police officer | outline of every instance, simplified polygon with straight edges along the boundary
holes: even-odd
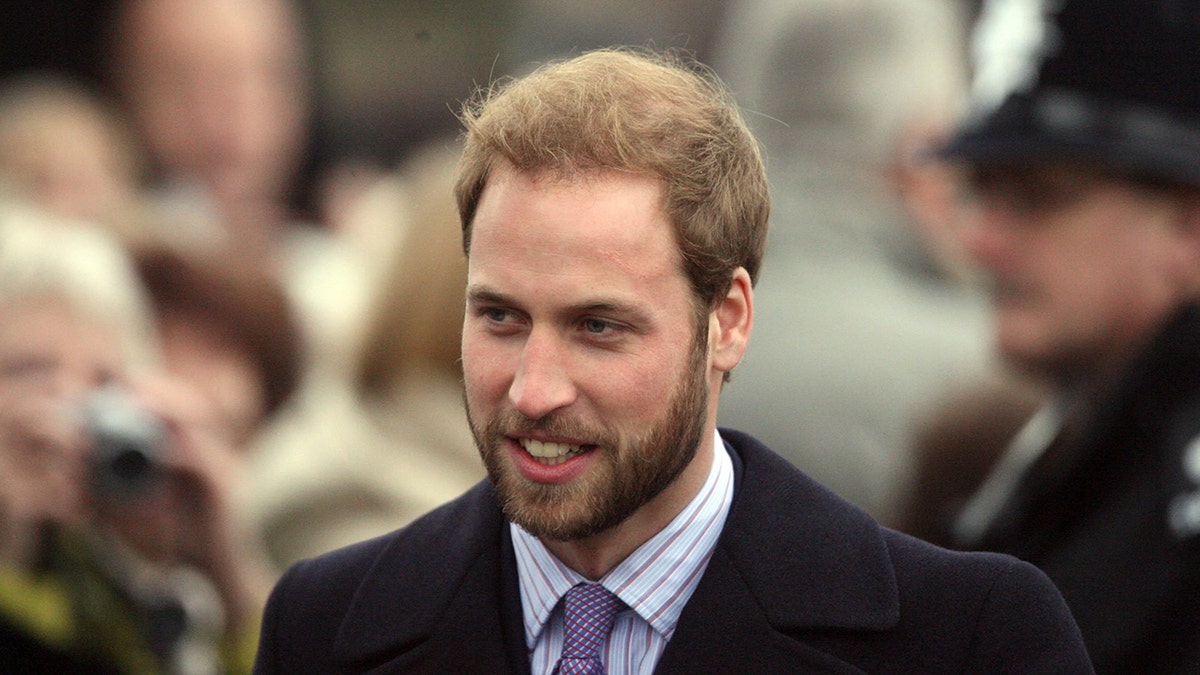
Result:
[[[953,523],[958,546],[1013,553],[1041,567],[1057,583],[1077,619],[1099,673],[1200,672],[1200,274],[1200,4],[1190,0],[1061,0],[986,2],[975,32],[974,110],[942,152],[965,167],[971,213],[964,240],[968,252],[990,278],[996,348],[1006,363],[1049,382],[1052,398],[1015,440]]]

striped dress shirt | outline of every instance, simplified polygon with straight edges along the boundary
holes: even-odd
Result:
[[[690,503],[666,526],[599,581],[627,605],[617,616],[610,637],[600,653],[609,675],[652,673],[673,633],[682,610],[702,576],[722,530],[733,496],[733,466],[721,436],[715,433],[714,460],[704,485]],[[510,524],[518,569],[526,641],[530,651],[532,673],[550,675],[561,653],[564,639],[562,598],[573,585],[587,580],[554,557],[538,539],[515,524]]]

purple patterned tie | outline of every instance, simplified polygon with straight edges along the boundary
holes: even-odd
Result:
[[[564,617],[565,639],[562,655],[555,669],[559,675],[604,675],[604,669],[598,652],[611,630],[615,615],[624,605],[617,597],[598,583],[580,583],[570,589],[565,596],[565,612]]]

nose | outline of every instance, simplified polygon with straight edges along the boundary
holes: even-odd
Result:
[[[1010,221],[1012,217],[1010,211],[987,200],[981,200],[966,211],[962,238],[963,249],[972,261],[986,270],[993,270],[1002,265],[1006,257],[1014,227]]]
[[[523,348],[519,364],[509,391],[510,400],[517,410],[529,419],[539,419],[558,409],[568,406],[576,400],[577,391],[570,374],[568,349],[552,331],[535,329],[530,334]]]

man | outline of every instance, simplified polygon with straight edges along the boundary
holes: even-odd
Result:
[[[749,436],[715,428],[719,391],[746,348],[753,320],[753,282],[759,270],[769,206],[764,171],[755,143],[725,91],[699,68],[650,54],[605,49],[546,67],[494,91],[464,112],[467,136],[456,190],[469,262],[462,353],[467,413],[490,479],[406,529],[296,565],[281,579],[266,609],[258,672],[537,672],[1091,672],[1086,653],[1054,587],[1031,567],[1004,556],[951,553],[881,528],[871,518],[827,492]]]
[[[1098,672],[1196,672],[1200,667],[1200,339],[1200,37],[1200,13],[1195,4],[1153,0],[1069,0],[1050,13],[1029,3],[992,3],[985,7],[976,37],[979,111],[944,152],[965,162],[977,212],[966,240],[967,250],[992,278],[996,347],[1010,365],[1048,381],[1055,393],[1017,438],[955,520],[957,546],[1008,552],[1040,566],[1057,584],[1076,617]],[[1015,36],[1025,37],[1020,49],[997,51]]]
[[[165,208],[188,215],[190,227],[215,229],[172,234],[226,241],[273,264],[290,225],[296,218],[289,191],[295,188],[297,168],[304,164],[311,107],[302,19],[289,0],[210,1],[180,0],[119,0],[112,6],[107,34],[108,82],[137,134],[155,173],[152,194]]]

